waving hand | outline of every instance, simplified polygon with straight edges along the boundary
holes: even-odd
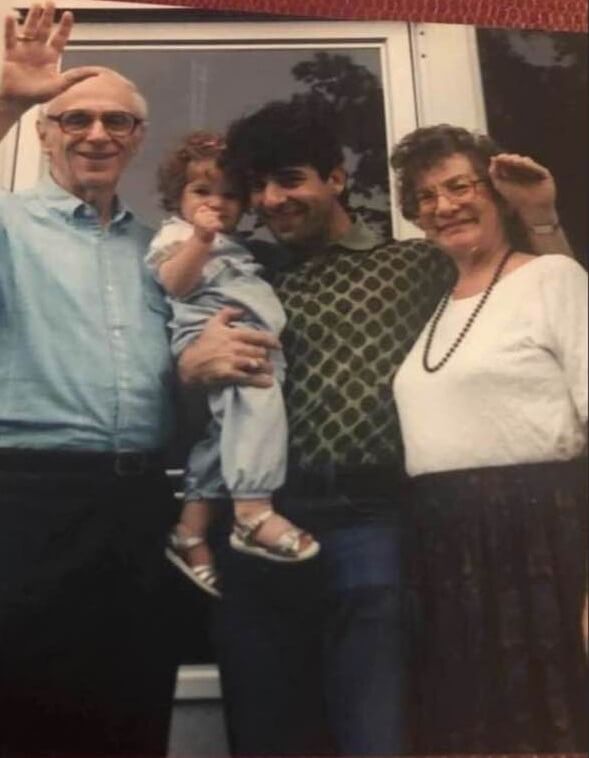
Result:
[[[13,106],[22,111],[35,104],[48,101],[66,90],[75,83],[95,75],[100,71],[97,67],[82,67],[59,72],[59,59],[68,40],[73,24],[73,15],[65,11],[54,28],[55,7],[50,1],[44,5],[34,4],[28,12],[25,20],[20,26],[14,17],[8,15],[5,22],[5,58],[0,85],[0,101]]]

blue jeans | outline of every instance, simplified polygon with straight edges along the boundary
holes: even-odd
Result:
[[[402,530],[394,516],[385,520],[363,521],[326,530],[313,529],[321,544],[321,554],[308,563],[285,566],[241,555],[221,546],[217,559],[224,578],[224,600],[216,606],[215,630],[231,749],[237,755],[391,755],[403,752],[405,725],[405,671],[407,659],[404,636],[404,612],[401,552]]]

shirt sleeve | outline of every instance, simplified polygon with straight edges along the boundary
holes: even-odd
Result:
[[[0,188],[0,248],[3,252],[6,245],[6,239],[5,220],[6,212],[5,214],[6,197],[8,193],[4,190]]]
[[[574,260],[564,256],[551,256],[551,266],[545,269],[541,282],[542,303],[550,341],[556,358],[564,371],[568,387],[581,421],[586,425],[588,416],[588,391],[587,382],[588,360],[588,283],[587,274],[580,264]]]
[[[4,275],[2,270],[7,266],[8,256],[8,237],[5,222],[5,197],[7,194],[4,190],[0,190],[0,313],[6,308],[5,297],[3,290],[3,279]]]
[[[149,269],[157,276],[158,271],[163,262],[170,259],[174,255],[176,246],[180,243],[188,239],[192,234],[192,226],[180,219],[172,218],[163,222],[161,227],[151,241],[146,255],[145,262]]]
[[[430,243],[425,243],[429,261],[429,273],[431,277],[432,285],[432,289],[436,294],[436,301],[450,289],[454,287],[457,277],[457,272],[454,264],[449,257],[445,254],[436,246]]]

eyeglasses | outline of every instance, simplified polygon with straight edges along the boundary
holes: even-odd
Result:
[[[461,177],[459,178],[451,179],[443,183],[436,189],[425,189],[417,192],[415,196],[419,213],[424,214],[430,213],[436,209],[439,197],[442,195],[449,201],[454,203],[467,201],[473,197],[475,193],[475,189],[478,184],[487,184],[487,179],[470,179]]]
[[[96,120],[100,121],[105,131],[113,137],[128,137],[133,133],[139,124],[143,123],[144,119],[139,118],[128,112],[115,110],[98,113],[92,111],[79,109],[65,110],[59,115],[46,115],[48,119],[57,123],[62,131],[66,134],[74,136],[82,135],[90,130]]]

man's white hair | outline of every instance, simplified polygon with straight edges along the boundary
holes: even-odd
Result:
[[[99,72],[98,76],[102,76],[114,79],[120,83],[128,87],[132,96],[136,109],[135,115],[142,119],[146,119],[148,115],[148,106],[147,101],[134,82],[117,71],[107,67],[97,66],[95,67]],[[65,91],[53,99],[41,105],[39,113],[40,117],[46,116],[51,105],[54,101],[59,99],[62,94],[66,94],[69,90]],[[83,80],[82,83],[89,80]]]

